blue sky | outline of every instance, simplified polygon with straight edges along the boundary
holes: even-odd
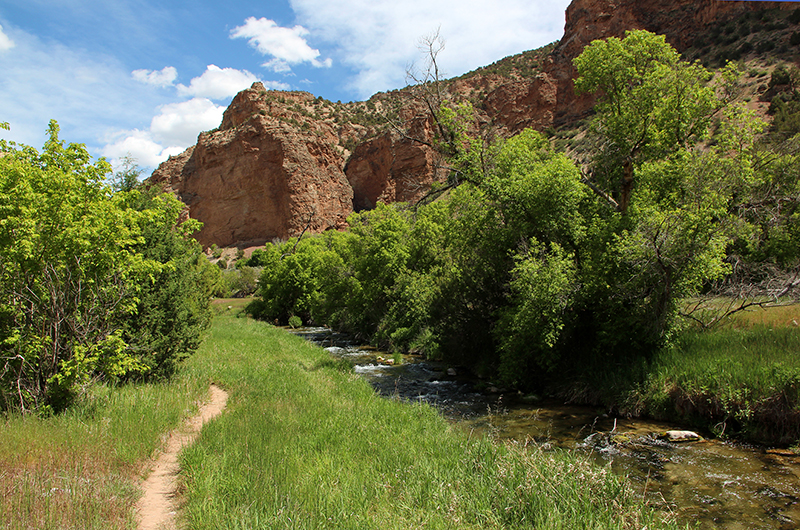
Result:
[[[305,90],[333,101],[363,100],[377,92],[406,86],[406,68],[422,58],[418,42],[438,29],[446,44],[438,59],[445,76],[456,76],[509,55],[540,47],[561,37],[568,0],[509,0],[494,2],[483,0],[238,0],[231,2],[196,0],[0,0],[0,121],[10,122],[11,131],[0,131],[0,137],[40,148],[49,119],[58,120],[63,140],[84,143],[95,157],[104,156],[114,163],[127,154],[149,171],[170,154],[177,154],[196,141],[197,133],[217,127],[232,96],[257,80],[276,90]]]

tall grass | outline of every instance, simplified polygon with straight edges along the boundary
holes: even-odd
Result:
[[[133,506],[140,494],[137,484],[148,459],[161,444],[163,435],[196,409],[195,403],[208,389],[207,383],[198,379],[180,378],[169,384],[126,386],[115,388],[97,385],[75,406],[61,415],[46,418],[12,415],[3,418],[0,424],[0,529],[130,529],[136,527]]]
[[[264,323],[219,316],[208,339],[188,370],[211,374],[231,395],[226,413],[205,427],[197,441],[182,453],[186,501],[183,517],[188,529],[305,528],[603,528],[664,527],[659,515],[642,507],[629,486],[608,471],[571,455],[493,444],[456,430],[429,407],[378,398],[369,385],[331,359],[327,353]]]
[[[649,358],[635,356],[612,363],[609,359],[594,358],[569,372],[569,379],[560,381],[562,394],[573,401],[602,404],[624,415],[643,416],[678,422],[703,430],[710,434],[743,439],[762,444],[792,445],[800,442],[800,326],[800,304],[738,313],[724,326],[705,331],[687,329],[670,345]]]
[[[735,435],[766,443],[791,444],[800,440],[800,329],[757,325],[750,327],[731,327],[709,332],[688,332],[673,346],[660,352],[649,364],[644,379],[627,398],[627,405],[635,411],[659,418],[682,419],[705,425],[717,434]]]
[[[133,506],[140,493],[136,485],[164,434],[193,412],[211,380],[225,387],[231,396],[225,413],[205,426],[198,440],[181,454],[184,501],[181,522],[192,529],[315,528],[669,528],[671,524],[646,507],[624,480],[575,455],[492,443],[454,429],[430,407],[379,398],[369,386],[325,352],[266,324],[233,317],[234,310],[222,309],[203,347],[186,363],[179,377],[170,384],[93,388],[80,404],[61,415],[48,418],[9,416],[0,424],[0,529],[134,529]]]

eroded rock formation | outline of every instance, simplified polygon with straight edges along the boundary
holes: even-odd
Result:
[[[296,126],[297,119],[284,111],[287,98],[296,105],[313,99],[312,95],[300,93],[282,94],[283,102],[272,101],[262,84],[256,82],[251,88],[238,94],[225,113],[220,128],[200,135],[196,146],[162,164],[153,174],[150,181],[166,184],[188,207],[189,216],[204,223],[204,227],[195,237],[204,245],[258,244],[277,238],[284,239],[302,232],[306,227],[313,232],[343,227],[352,208],[353,192],[343,172],[344,154],[337,146],[339,138],[325,122]]]
[[[150,179],[164,185],[188,205],[188,215],[205,223],[197,238],[202,244],[223,246],[257,244],[277,238],[296,236],[304,230],[316,232],[343,227],[351,211],[372,208],[378,202],[417,201],[429,191],[432,183],[447,176],[437,157],[426,144],[432,139],[431,123],[411,98],[381,93],[366,102],[342,105],[330,103],[303,92],[271,92],[258,83],[237,95],[225,113],[219,129],[199,135],[197,145],[163,163]],[[574,0],[566,11],[564,36],[548,55],[539,58],[533,75],[500,75],[480,70],[447,83],[449,97],[468,99],[475,103],[478,124],[491,125],[498,135],[511,136],[530,126],[542,131],[586,116],[594,103],[592,96],[574,93],[572,61],[591,40],[613,36],[622,37],[627,29],[646,29],[664,35],[679,51],[687,48],[713,26],[750,9],[797,7],[787,2],[740,2],[677,0]],[[373,117],[390,115],[391,105],[404,130],[382,126]]]

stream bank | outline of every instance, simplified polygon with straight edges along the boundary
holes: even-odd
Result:
[[[628,477],[651,503],[676,514],[680,520],[690,524],[699,523],[700,528],[751,529],[800,528],[800,458],[789,451],[771,451],[763,447],[710,440],[691,443],[676,443],[660,440],[657,435],[682,426],[652,421],[611,417],[598,408],[576,406],[530,396],[478,390],[473,381],[443,364],[427,361],[415,356],[394,356],[353,342],[348,336],[323,328],[303,328],[293,332],[323,347],[334,357],[350,361],[355,372],[367,379],[379,394],[394,399],[429,403],[466,432],[491,435],[495,439],[528,446],[532,450],[567,450]]]

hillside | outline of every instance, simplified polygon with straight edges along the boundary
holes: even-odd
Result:
[[[269,92],[258,82],[234,98],[218,129],[202,133],[193,147],[161,164],[149,180],[164,185],[188,206],[188,215],[204,223],[204,229],[195,236],[205,246],[246,246],[344,226],[350,212],[373,208],[379,202],[417,201],[448,174],[435,152],[427,145],[433,138],[433,124],[411,88],[377,94],[364,102],[334,103],[304,92]],[[564,35],[561,41],[507,58],[454,79],[441,81],[443,99],[470,102],[476,110],[476,129],[506,138],[528,128],[547,132],[577,159],[589,147],[583,144],[583,124],[594,103],[592,96],[574,94],[572,61],[591,40],[622,35],[629,29],[644,29],[661,34],[686,57],[716,68],[728,60],[742,61],[748,74],[740,97],[764,114],[772,94],[768,94],[771,71],[781,62],[797,62],[800,55],[800,8],[789,2],[740,2],[668,0],[645,4],[629,0],[574,0],[567,10]]]

